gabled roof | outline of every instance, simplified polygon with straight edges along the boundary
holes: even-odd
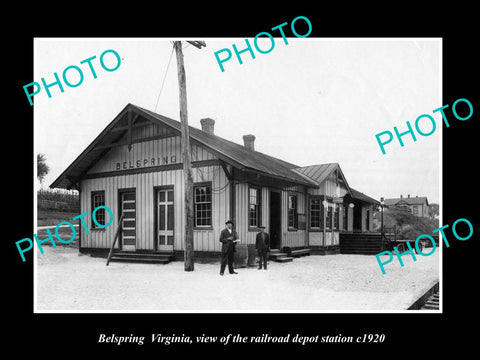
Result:
[[[352,197],[354,199],[369,203],[376,204],[380,204],[380,202],[354,189],[349,186],[343,173],[338,163],[329,163],[325,164],[320,164],[302,167],[293,170],[315,181],[318,187],[337,169],[340,175],[344,182],[349,193]]]
[[[295,168],[295,170],[310,178],[315,181],[318,185],[322,184],[325,179],[336,169],[340,167],[338,163],[329,163],[327,164],[320,164],[302,167]]]
[[[406,205],[419,205],[426,204],[428,207],[428,201],[427,197],[420,197],[416,196],[414,197],[390,198],[384,200],[386,206],[392,206],[405,204]]]
[[[353,198],[364,202],[380,205],[380,202],[352,188],[350,188],[352,192],[352,196]]]
[[[209,150],[222,160],[241,170],[251,170],[295,184],[308,185],[313,185],[316,183],[291,170],[298,166],[251,149],[215,135],[210,134],[194,127],[189,126],[190,137],[191,141]],[[125,121],[128,114],[138,115],[140,120],[159,124],[176,134],[181,135],[180,122],[129,103],[115,118],[49,187],[56,188],[71,188],[75,182],[82,178],[95,163],[111,149],[107,146],[118,141],[128,132]]]
[[[350,188],[342,171],[338,163],[329,163],[325,164],[320,164],[302,167],[298,167],[294,169],[294,171],[314,181],[317,187],[321,185],[336,169],[339,173],[341,178],[345,184],[347,189],[351,194]]]

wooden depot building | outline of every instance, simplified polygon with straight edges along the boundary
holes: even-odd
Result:
[[[232,219],[242,245],[254,244],[259,225],[264,225],[271,236],[273,249],[309,249],[313,252],[324,253],[339,250],[340,233],[372,230],[373,209],[379,202],[350,188],[338,163],[300,167],[254,150],[255,136],[245,134],[243,146],[214,135],[214,119],[201,119],[201,129],[190,126],[191,151],[192,157],[194,216],[194,244],[195,256],[209,256],[220,252],[219,235],[227,220]],[[101,205],[109,206],[115,218],[111,226],[99,229],[90,218],[84,217],[90,234],[80,225],[79,238],[79,250],[86,253],[107,253],[113,241],[120,216],[124,215],[119,240],[115,246],[117,251],[140,253],[170,253],[182,260],[184,247],[184,191],[180,122],[155,113],[129,103],[50,186],[54,188],[77,189],[80,195],[81,213],[92,210]],[[107,214],[98,211],[95,218],[101,225]]]

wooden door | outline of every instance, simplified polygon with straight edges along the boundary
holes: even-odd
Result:
[[[270,227],[269,231],[270,237],[270,249],[281,249],[281,241],[282,243],[281,234],[281,193],[274,191],[270,191],[269,213],[270,215],[269,221]]]
[[[157,214],[157,250],[162,251],[173,251],[174,243],[174,189],[160,189],[157,194],[158,203]]]
[[[122,249],[128,251],[136,251],[136,199],[135,192],[130,191],[128,192],[121,192],[121,209],[124,216],[122,223]]]

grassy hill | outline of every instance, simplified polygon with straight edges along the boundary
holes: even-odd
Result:
[[[432,231],[440,226],[438,219],[433,219],[415,216],[404,210],[392,207],[384,210],[384,227],[393,227],[395,224],[397,228],[397,233],[399,233],[402,238],[409,240],[415,240],[419,235],[426,234],[432,235]],[[376,213],[375,225],[380,229],[380,221],[381,213]]]

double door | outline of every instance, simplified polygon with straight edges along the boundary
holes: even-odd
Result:
[[[174,243],[174,191],[172,187],[167,189],[161,189],[157,190],[156,203],[156,250],[163,251],[173,251]],[[136,251],[137,238],[136,197],[135,191],[124,191],[120,193],[120,202],[121,214],[123,214],[121,237],[121,246],[124,251]]]

